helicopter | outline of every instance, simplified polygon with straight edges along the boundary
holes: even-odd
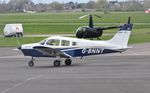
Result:
[[[103,33],[104,30],[107,30],[116,28],[120,28],[120,26],[116,26],[102,27],[94,27],[93,19],[93,15],[94,16],[98,18],[102,18],[100,16],[92,14],[87,14],[89,15],[85,15],[78,18],[81,19],[82,19],[88,16],[89,16],[89,25],[87,26],[83,26],[79,27],[76,31],[76,33],[75,33],[77,38],[96,38],[100,40],[99,36],[100,37],[101,37]]]

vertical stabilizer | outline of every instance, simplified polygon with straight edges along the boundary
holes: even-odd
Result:
[[[120,27],[120,29],[116,35],[110,40],[108,42],[115,45],[120,46],[122,48],[127,48],[127,46],[132,29],[133,25],[134,24],[130,24],[130,18],[129,16],[128,23],[129,24],[124,24],[124,25]]]

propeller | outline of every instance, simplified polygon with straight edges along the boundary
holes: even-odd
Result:
[[[16,42],[17,44],[15,49],[12,49],[16,51],[21,50],[21,44],[19,38],[20,37],[14,37],[16,38]]]
[[[17,45],[17,49],[19,49],[20,51],[21,47],[20,38],[18,37],[16,37]]]

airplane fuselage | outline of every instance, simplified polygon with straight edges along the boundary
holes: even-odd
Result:
[[[49,56],[45,55],[44,53],[40,52],[33,48],[34,47],[38,46],[42,46],[51,48],[59,50],[65,53],[71,57],[87,56],[92,55],[103,54],[110,53],[119,52],[121,51],[117,49],[120,47],[120,46],[109,44],[110,43],[106,41],[102,41],[92,40],[94,41],[89,40],[73,38],[68,37],[52,36],[54,37],[50,37],[41,42],[32,44],[25,44],[21,46],[21,49],[25,56],[40,57],[56,57],[55,55]],[[58,41],[59,44],[55,45],[50,45],[47,43],[51,40],[54,40]],[[62,45],[63,41],[66,41],[67,43],[66,45]]]

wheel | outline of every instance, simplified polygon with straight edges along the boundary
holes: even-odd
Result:
[[[23,34],[21,33],[20,32],[20,36],[23,37]]]
[[[20,37],[20,33],[16,33],[16,37]]]
[[[55,60],[53,64],[55,68],[56,67],[59,67],[60,65],[60,61],[59,60]]]
[[[18,37],[23,37],[23,34],[22,33],[18,33]]]
[[[34,63],[32,59],[28,64],[29,67],[33,67],[34,65]]]
[[[16,37],[16,33],[15,35],[10,36],[12,37]]]
[[[65,65],[68,66],[70,66],[72,62],[71,59],[66,59],[65,61]]]

